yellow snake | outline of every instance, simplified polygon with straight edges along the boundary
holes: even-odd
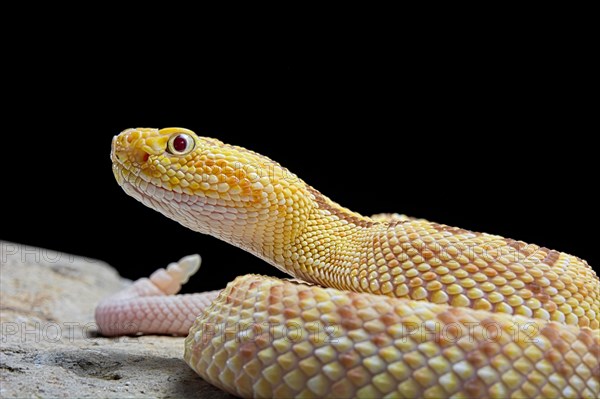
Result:
[[[127,129],[113,139],[111,156],[115,178],[128,194],[190,229],[216,237],[248,251],[296,278],[291,281],[253,275],[240,276],[222,291],[202,296],[172,296],[198,267],[199,258],[186,258],[136,285],[135,289],[102,302],[97,311],[97,322],[107,335],[124,333],[112,324],[137,319],[134,331],[184,333],[196,317],[185,341],[185,361],[206,381],[241,397],[546,398],[596,398],[600,396],[600,281],[586,261],[567,254],[522,242],[398,215],[362,216],[338,205],[275,162],[260,154],[179,128],[153,129]],[[345,167],[330,166],[327,173],[352,173],[352,168],[368,167],[357,162]]]

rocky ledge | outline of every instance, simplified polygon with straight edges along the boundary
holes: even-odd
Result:
[[[230,396],[205,382],[192,371],[183,360],[183,338],[163,336],[105,338],[99,336],[94,321],[94,309],[99,300],[123,288],[131,282],[120,277],[116,270],[103,262],[29,246],[0,241],[0,398],[45,397],[117,397],[230,398]]]

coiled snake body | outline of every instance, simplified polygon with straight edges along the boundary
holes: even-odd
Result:
[[[102,302],[95,311],[99,327],[105,336],[138,332],[187,334],[184,359],[202,378],[240,397],[290,397],[523,398],[544,397],[597,398],[600,394],[600,281],[586,262],[573,256],[522,242],[397,215],[362,216],[336,204],[271,159],[248,150],[203,137],[183,128],[151,129],[128,129],[113,139],[111,155],[115,177],[126,192],[153,209],[195,231],[211,235],[249,251],[296,278],[293,282],[255,275],[240,276],[220,292],[192,295],[174,295],[199,266],[199,258],[192,255],[135,283],[130,289]]]

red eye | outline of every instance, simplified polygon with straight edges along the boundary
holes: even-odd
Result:
[[[182,135],[178,135],[173,141],[173,148],[178,152],[184,152],[187,146],[187,142],[186,138]]]
[[[171,137],[168,142],[167,147],[168,152],[175,155],[184,155],[192,151],[195,145],[195,141],[193,137],[189,135],[184,133],[179,133],[181,134],[176,134]]]

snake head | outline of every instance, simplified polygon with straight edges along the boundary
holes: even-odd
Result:
[[[113,171],[118,182],[122,185],[126,182],[142,189],[150,185],[164,190],[187,195],[225,201],[248,202],[256,206],[261,204],[270,205],[272,200],[284,199],[269,194],[275,192],[275,187],[280,188],[289,187],[298,178],[269,158],[243,148],[229,145],[215,139],[198,136],[190,130],[182,128],[167,128],[161,129],[137,128],[126,130],[113,138],[111,156],[113,163]]]
[[[269,158],[243,148],[226,144],[218,140],[199,136],[190,130],[182,128],[167,128],[161,129],[137,128],[124,131],[113,138],[111,156],[115,178],[126,192],[143,203],[194,230],[219,236],[253,234],[254,227],[267,223],[284,223],[283,219],[299,219],[308,208],[306,186],[294,175]]]
[[[193,196],[202,186],[202,175],[206,170],[200,166],[198,161],[202,158],[203,149],[213,146],[219,146],[224,144],[217,140],[197,137],[195,133],[187,129],[181,128],[154,129],[150,128],[138,128],[126,130],[113,138],[111,156],[113,164],[113,171],[119,184],[128,183],[142,189],[149,184],[157,188],[179,193],[186,193]]]

